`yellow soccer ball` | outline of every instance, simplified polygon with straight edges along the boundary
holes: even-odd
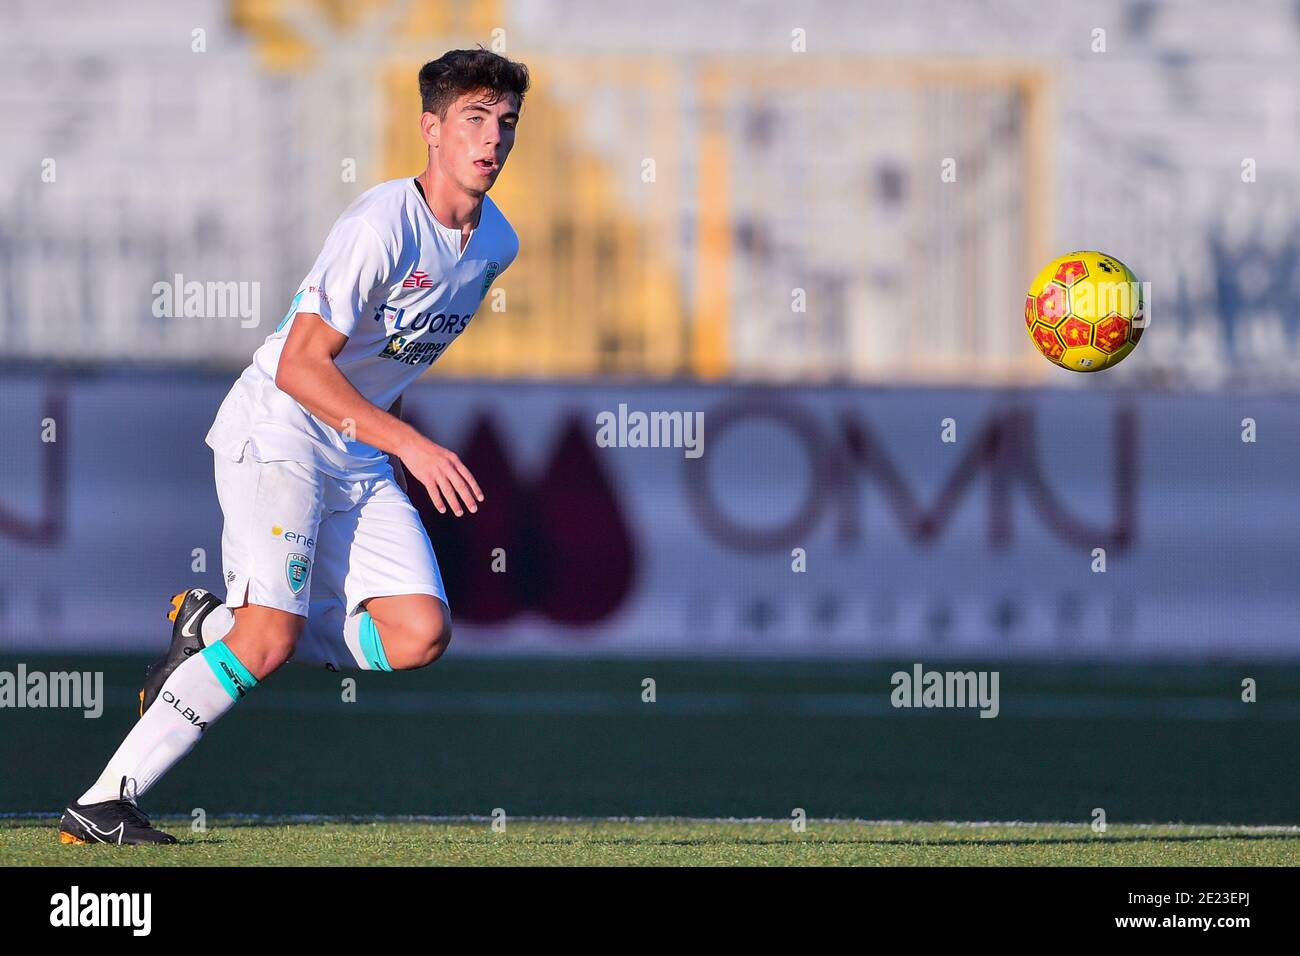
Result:
[[[1025,324],[1030,339],[1039,352],[1055,364],[1074,371],[1093,372],[1116,365],[1132,352],[1141,336],[1145,325],[1142,289],[1135,273],[1115,258],[1096,251],[1077,251],[1053,259],[1035,277],[1025,297]]]

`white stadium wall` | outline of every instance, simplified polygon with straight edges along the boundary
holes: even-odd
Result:
[[[1300,407],[1284,399],[1104,392],[881,389],[802,389],[474,383],[420,384],[408,394],[406,414],[439,441],[462,452],[487,491],[483,513],[459,521],[430,513],[428,523],[448,581],[459,654],[649,655],[1205,661],[1300,659],[1294,569],[1300,565],[1300,512],[1293,506]],[[167,597],[186,585],[221,588],[219,513],[203,434],[230,381],[227,376],[122,374],[73,378],[12,372],[0,381],[0,650],[153,652],[165,639]],[[682,448],[599,447],[597,415],[625,409],[703,414],[703,455],[690,458]],[[1258,441],[1242,442],[1242,420],[1254,419]],[[941,422],[954,419],[956,442],[941,441]],[[496,548],[504,549],[505,572],[491,570]],[[41,441],[46,418],[55,422],[54,442]],[[1105,549],[1105,572],[1094,571],[1096,547]]]

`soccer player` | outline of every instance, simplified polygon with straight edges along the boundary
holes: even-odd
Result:
[[[462,333],[496,277],[507,269],[518,252],[517,235],[487,195],[510,153],[529,77],[526,67],[481,48],[449,52],[420,69],[421,130],[428,147],[428,165],[419,176],[379,184],[356,199],[336,222],[284,318],[259,348],[223,402],[206,439],[214,454],[216,489],[224,517],[222,548],[227,591],[224,604],[204,589],[190,589],[173,598],[171,648],[149,669],[140,698],[141,716],[93,785],[67,808],[58,826],[62,843],[176,843],[175,838],[154,828],[136,803],[191,748],[214,722],[287,660],[386,671],[424,667],[445,653],[451,632],[447,598],[430,540],[405,491],[405,471],[422,481],[439,513],[474,513],[485,498],[471,473],[453,452],[432,442],[400,419],[401,393]]]

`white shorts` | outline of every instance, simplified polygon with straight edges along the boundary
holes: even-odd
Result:
[[[369,598],[406,594],[430,594],[448,604],[433,548],[416,509],[391,476],[356,481],[334,478],[302,463],[288,461],[258,462],[247,446],[238,462],[220,453],[214,454],[216,489],[224,515],[222,554],[228,606],[237,608],[247,602],[307,616],[310,602],[331,599],[342,601],[348,614]]]

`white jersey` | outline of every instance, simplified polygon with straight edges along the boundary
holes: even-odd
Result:
[[[518,237],[491,199],[484,195],[479,223],[461,252],[461,232],[438,223],[413,179],[406,178],[379,184],[356,199],[334,224],[312,269],[304,279],[284,319],[260,347],[223,402],[205,441],[215,451],[237,461],[249,445],[256,461],[295,461],[309,464],[334,477],[362,480],[388,473],[387,454],[363,442],[348,439],[276,386],[275,377],[285,340],[297,313],[316,313],[349,339],[333,361],[350,382],[369,402],[387,411],[406,388],[461,335],[493,282],[513,262],[518,250]]]

